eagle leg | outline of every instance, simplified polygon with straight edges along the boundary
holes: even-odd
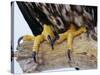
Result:
[[[54,38],[54,34],[52,30],[50,25],[48,25],[44,24],[43,26],[43,30],[41,34],[36,36],[35,36],[33,48],[33,52],[32,56],[34,60],[34,62],[37,62],[36,58],[37,52],[38,54],[39,47],[42,41],[43,42],[45,40],[49,42],[53,50],[54,46],[53,48],[54,44],[53,40]]]
[[[77,30],[76,31],[75,27],[71,27],[67,32],[68,32],[67,35],[67,46],[68,50],[67,54],[70,62],[71,60],[72,51],[73,45],[72,47],[73,42],[73,39],[79,35],[85,32],[86,32],[86,28],[82,26],[83,27],[81,27]]]
[[[59,34],[59,39],[55,42],[58,44],[64,41],[65,39],[67,43],[67,50],[68,48],[67,53],[69,60],[70,63],[71,59],[71,58],[73,46],[72,43],[73,45],[73,39],[82,33],[87,31],[85,27],[83,26],[82,26],[77,30],[75,26],[76,25],[71,24],[70,27],[66,32]]]
[[[38,52],[40,44],[43,40],[43,38],[44,40],[43,35],[37,35],[39,36],[35,36],[34,43],[32,48],[33,54],[32,52],[32,57],[35,63],[37,63],[37,57],[36,56]]]
[[[86,27],[82,26],[77,30],[75,31],[73,35],[75,36],[73,37],[75,37],[81,34],[82,33],[88,32],[87,31]]]
[[[70,62],[71,61],[72,49],[73,39],[73,35],[70,31],[67,35],[67,49],[68,49],[67,53],[69,61]]]
[[[42,35],[43,35],[45,40],[49,42],[52,49],[54,49],[55,37],[53,30],[51,26],[51,25],[44,24],[43,26],[43,30]]]

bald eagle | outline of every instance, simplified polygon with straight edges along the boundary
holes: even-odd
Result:
[[[36,59],[36,55],[38,51],[40,43],[44,40],[47,40],[50,44],[53,50],[53,47],[55,43],[59,43],[65,40],[67,40],[68,54],[69,60],[71,60],[71,56],[70,54],[72,50],[72,45],[74,37],[78,36],[79,35],[84,32],[88,33],[87,34],[87,37],[91,36],[94,40],[97,40],[97,33],[96,29],[97,25],[97,7],[95,6],[88,6],[72,5],[58,4],[46,3],[42,3],[26,2],[21,2],[17,1],[18,6],[20,10],[21,11],[23,16],[27,22],[33,34],[33,36],[31,35],[25,35],[21,37],[18,41],[18,44],[20,44],[20,41],[21,39],[26,40],[34,40],[33,52],[32,56],[35,62],[37,62]]]

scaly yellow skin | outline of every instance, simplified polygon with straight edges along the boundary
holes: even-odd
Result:
[[[66,31],[66,32],[59,34],[60,38],[56,41],[57,44],[63,42],[65,39],[67,43],[67,47],[68,49],[72,49],[72,47],[73,39],[77,36],[84,32],[86,32],[86,28],[84,27],[80,27],[77,31],[76,28],[72,23],[69,29],[69,30]],[[45,24],[44,27],[42,34],[35,37],[35,36],[30,35],[26,35],[23,37],[23,41],[34,41],[33,50],[33,51],[38,52],[40,43],[44,41],[45,40],[47,40],[48,42],[47,36],[50,35],[53,39],[54,37],[54,35],[52,30],[51,27]]]
[[[64,41],[65,39],[67,43],[67,48],[72,50],[72,47],[73,39],[77,36],[84,32],[86,32],[86,28],[84,27],[80,27],[77,31],[76,28],[72,23],[70,27],[71,28],[68,28],[70,29],[65,32],[61,34],[59,34],[60,38],[56,41],[56,43],[60,43]]]
[[[35,37],[31,35],[24,35],[23,37],[23,41],[34,41],[34,39]]]
[[[33,51],[35,51],[37,53],[39,49],[40,43],[44,41],[45,40],[49,42],[48,38],[47,40],[48,35],[52,37],[50,38],[54,38],[54,34],[50,25],[48,25],[44,24],[43,27],[44,25],[43,29],[44,28],[42,33],[41,34],[36,36],[26,35],[23,37],[23,41],[34,41],[33,47]]]
[[[59,34],[59,39],[57,40],[56,41],[57,44],[63,42],[65,39],[67,43],[68,53],[67,51],[69,60],[70,62],[71,58],[69,51],[70,52],[69,50],[72,50],[73,46],[72,47],[73,41],[73,39],[82,33],[87,31],[85,27],[81,27],[77,30],[75,26],[72,24],[71,23],[70,27],[66,32]],[[32,51],[38,53],[39,47],[41,42],[43,42],[45,40],[49,42],[48,38],[48,34],[52,39],[55,38],[54,34],[51,27],[50,26],[45,24],[43,28],[44,28],[42,33],[40,35],[36,36],[26,35],[23,37],[23,41],[34,41],[33,48],[32,50],[34,50]]]

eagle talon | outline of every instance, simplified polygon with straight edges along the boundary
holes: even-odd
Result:
[[[32,55],[32,57],[35,63],[37,62],[36,57],[36,52],[33,52]]]
[[[49,34],[48,36],[48,39],[50,43],[52,50],[54,49],[54,42],[51,38]]]
[[[47,40],[50,44],[53,51],[54,48],[54,40],[55,36],[51,26],[44,24],[42,35],[43,35],[45,40]]]
[[[67,53],[69,61],[73,60],[71,58],[71,53],[72,55],[71,49],[68,49]]]

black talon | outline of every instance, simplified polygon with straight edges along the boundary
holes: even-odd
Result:
[[[69,48],[67,53],[68,55],[69,61],[71,61],[71,50]]]
[[[54,42],[51,38],[49,34],[48,37],[47,37],[50,43],[52,50],[54,49]]]
[[[59,37],[59,36],[56,32],[55,36],[57,36],[53,39],[52,40],[50,35],[48,35],[48,39],[50,42],[50,43],[52,50],[54,49],[54,45],[57,39],[58,41]]]
[[[32,57],[35,63],[36,63],[36,52],[33,52],[32,55]]]
[[[19,38],[18,41],[18,46],[20,46],[20,42],[23,38],[23,36]]]
[[[51,47],[53,51],[54,48],[54,41],[51,41]]]

